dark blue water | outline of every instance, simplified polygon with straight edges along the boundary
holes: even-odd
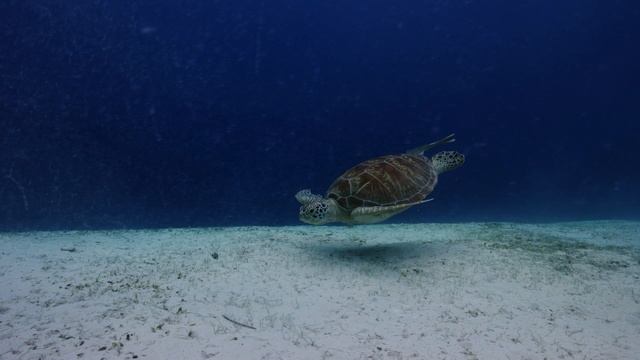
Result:
[[[635,1],[594,0],[458,1],[203,1],[85,1],[5,0],[0,7],[0,229],[149,227],[258,224],[275,225],[298,224],[295,191],[308,187],[321,194],[336,176],[362,160],[411,148],[455,132],[459,142],[442,148],[461,151],[468,157],[464,168],[443,175],[430,203],[411,210],[391,220],[411,222],[493,220],[544,221],[640,217],[640,49],[639,4]]]

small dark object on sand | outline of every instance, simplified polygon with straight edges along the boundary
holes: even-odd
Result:
[[[255,330],[256,330],[256,328],[252,326],[241,323],[230,318],[225,315],[222,315],[224,319],[225,319],[237,325],[241,326]]]
[[[76,248],[74,247],[72,248],[63,248],[59,249],[62,251],[71,252],[76,252]]]
[[[219,257],[219,256],[217,252],[215,252],[211,254],[212,258],[217,260]]]

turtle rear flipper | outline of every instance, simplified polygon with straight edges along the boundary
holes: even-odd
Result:
[[[388,218],[408,209],[409,207],[427,202],[434,199],[426,199],[411,203],[405,204],[386,206],[381,206],[359,207],[355,209],[351,212],[351,218],[354,223],[365,224],[375,223],[386,220]]]
[[[418,155],[422,155],[427,151],[433,148],[442,144],[446,144],[455,142],[455,134],[452,133],[444,138],[439,140],[407,151],[408,154]]]
[[[433,156],[431,160],[434,168],[437,173],[440,174],[447,171],[453,170],[459,167],[464,164],[465,160],[464,155],[455,151],[444,151],[437,154]]]

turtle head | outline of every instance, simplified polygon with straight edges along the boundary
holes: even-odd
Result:
[[[296,198],[302,205],[299,210],[299,219],[303,222],[314,225],[320,225],[337,221],[337,207],[333,199],[325,199],[319,195],[313,194],[308,190],[303,190],[296,193]]]

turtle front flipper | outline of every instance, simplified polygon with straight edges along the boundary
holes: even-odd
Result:
[[[432,157],[432,163],[435,170],[439,175],[444,172],[453,170],[463,165],[465,161],[465,156],[455,151],[445,151],[438,153]]]
[[[296,193],[295,197],[298,202],[302,204],[309,204],[313,202],[319,201],[323,199],[323,197],[319,195],[313,194],[309,189],[305,189]]]
[[[420,204],[433,200],[434,199],[426,199],[421,201],[406,204],[385,206],[358,207],[351,212],[351,218],[354,224],[369,224],[383,221],[411,207],[412,206]]]

